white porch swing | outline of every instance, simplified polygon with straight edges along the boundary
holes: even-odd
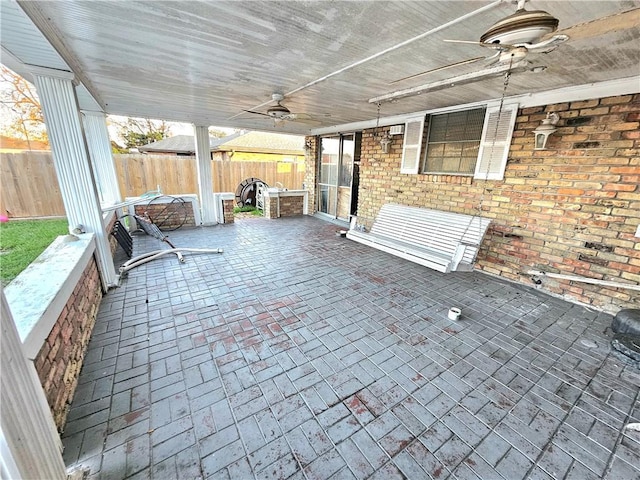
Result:
[[[495,129],[485,173],[483,177],[484,183],[476,215],[468,215],[431,209],[389,203],[382,206],[370,230],[366,232],[354,226],[347,232],[347,238],[444,273],[472,270],[481,244],[492,220],[481,215],[488,181],[491,177],[494,150],[498,136],[502,118],[504,102],[510,77],[513,58],[504,77],[503,89],[495,123]]]

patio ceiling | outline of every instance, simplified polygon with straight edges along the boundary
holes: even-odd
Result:
[[[393,84],[395,80],[456,62],[494,53],[477,45],[443,43],[444,39],[477,40],[492,24],[516,10],[513,1],[427,1],[405,2],[379,1],[271,1],[159,2],[67,1],[1,1],[3,62],[15,70],[28,65],[72,70],[82,85],[79,91],[81,106],[95,109],[95,102],[109,114],[155,118],[200,124],[307,134],[309,129],[375,119],[377,107],[367,101],[373,97],[482,69],[481,63],[462,65]],[[527,61],[548,67],[544,72],[513,75],[508,94],[513,95],[638,76],[640,25],[632,21],[627,25],[614,17],[609,23],[617,28],[569,30],[570,40],[551,53],[528,55]],[[383,117],[498,98],[504,81],[499,76],[382,104]],[[526,8],[546,10],[560,20],[559,30],[640,7],[638,1],[529,1]],[[265,112],[274,91],[286,94],[283,103],[294,113],[310,115],[316,123],[289,121],[276,124],[268,117],[244,113],[245,109]],[[483,8],[484,10],[438,31],[408,41]]]

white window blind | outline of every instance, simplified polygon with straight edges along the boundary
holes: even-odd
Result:
[[[424,127],[425,115],[407,118],[405,126],[402,161],[401,166],[401,173],[406,174],[414,174],[418,173],[420,161],[420,154],[422,142],[422,138]]]
[[[488,106],[486,112],[485,119],[480,147],[474,175],[475,179],[495,180],[499,180],[503,179],[517,113],[518,105],[513,103],[509,104],[504,104],[500,113],[499,105]]]

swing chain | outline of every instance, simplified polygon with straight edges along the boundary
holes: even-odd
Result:
[[[504,74],[503,88],[498,110],[498,117],[495,126],[494,133],[489,158],[486,171],[484,178],[483,190],[482,191],[478,208],[479,213],[481,214],[485,195],[487,190],[487,185],[488,177],[491,172],[492,162],[493,164],[495,146],[502,117],[504,103],[510,78],[513,61],[513,54],[510,58],[508,70]]]
[[[510,78],[513,61],[513,54],[510,58],[509,67],[504,75],[503,88],[498,110],[498,118],[496,122],[490,153],[489,160],[484,178],[483,188],[478,206],[478,213],[471,218],[463,235],[463,239],[471,227],[473,222],[477,217],[481,217],[484,199],[486,194],[487,188],[488,177],[491,171],[492,161],[493,163],[495,145],[499,129],[505,99]],[[480,221],[478,219],[478,234],[480,238],[482,234],[482,226]]]

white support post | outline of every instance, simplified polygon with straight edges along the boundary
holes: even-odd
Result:
[[[68,221],[70,233],[81,225],[84,232],[91,232],[96,235],[97,257],[104,289],[117,285],[118,279],[114,266],[107,233],[105,228],[95,183],[83,132],[74,88],[72,82],[73,75],[69,72],[54,71],[35,67],[32,72],[44,115],[59,184]]]
[[[65,466],[61,455],[62,447],[45,395],[32,362],[27,359],[22,349],[22,345],[4,294],[0,287],[1,307],[0,315],[1,333],[0,402],[2,406],[0,412],[0,478],[19,478],[66,479]]]
[[[103,112],[85,111],[80,112],[82,113],[83,122],[87,144],[97,185],[102,203],[108,206],[113,205],[122,201],[118,180],[115,168],[106,120],[106,116]]]
[[[200,203],[201,207],[201,217],[203,225],[212,225],[217,223],[215,199],[213,188],[210,140],[207,126],[196,126],[194,125],[198,183]]]

